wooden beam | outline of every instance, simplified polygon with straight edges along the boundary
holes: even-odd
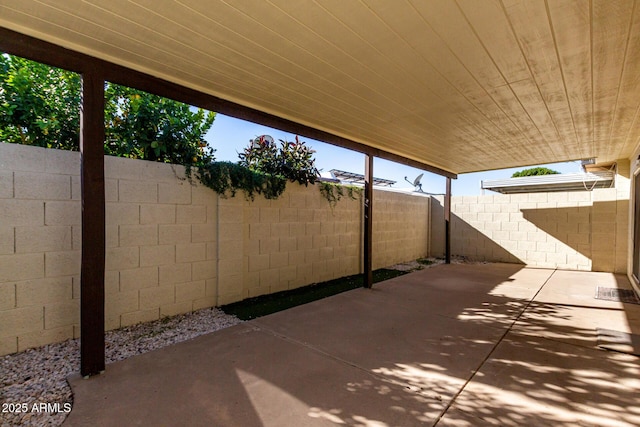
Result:
[[[372,288],[373,283],[372,270],[372,226],[373,228],[372,217],[373,189],[373,156],[369,155],[365,155],[365,168],[364,179],[365,183],[364,188],[364,231],[363,236],[364,258],[364,288]]]
[[[451,253],[450,246],[451,236],[450,227],[451,205],[451,178],[447,177],[446,180],[446,188],[444,204],[445,230],[445,260],[446,264],[451,264]]]
[[[455,173],[401,155],[377,148],[337,135],[232,102],[131,69],[74,51],[4,28],[0,27],[0,51],[83,74],[88,69],[100,70],[105,80],[118,84],[134,88],[236,118],[249,121],[366,154],[395,162],[455,179]]]
[[[82,220],[81,291],[80,299],[81,323],[81,375],[86,377],[100,373],[105,369],[105,296],[104,283],[105,261],[105,190],[104,167],[104,89],[105,81],[97,70],[85,70],[82,75],[82,99],[80,121],[81,186]]]

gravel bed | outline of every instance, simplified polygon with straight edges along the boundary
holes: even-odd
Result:
[[[78,338],[0,357],[0,400],[3,412],[0,412],[0,427],[25,426],[58,426],[63,423],[73,403],[73,396],[66,379],[71,373],[80,372],[80,351]],[[228,315],[215,308],[208,308],[191,313],[127,327],[106,333],[106,362],[111,363],[144,353],[240,323],[236,317]],[[15,412],[19,409],[27,411]]]
[[[402,263],[387,267],[386,268],[395,270],[404,271],[410,271],[408,272],[434,267],[445,263],[445,260],[442,258],[428,257],[430,258],[423,258],[430,263],[422,263],[417,260]],[[451,256],[451,264],[486,264],[490,262],[484,261],[476,261],[470,260],[465,257],[459,256]]]
[[[444,263],[444,260],[438,260],[434,258],[429,260],[433,262],[430,264],[422,264],[417,261],[411,261],[399,264],[393,265],[386,268],[400,271],[406,271],[410,272],[412,271],[421,270],[425,268],[428,268]]]

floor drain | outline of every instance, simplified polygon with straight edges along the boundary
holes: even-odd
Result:
[[[627,303],[636,304],[640,304],[640,300],[633,290],[629,289],[612,288],[608,287],[602,287],[598,286],[596,292],[595,298],[597,299]]]

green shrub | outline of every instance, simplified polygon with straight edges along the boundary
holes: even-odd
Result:
[[[315,160],[312,155],[315,151],[306,146],[304,142],[300,142],[298,136],[295,137],[295,142],[289,142],[281,139],[281,148],[277,148],[271,137],[263,135],[253,140],[239,155],[240,161],[240,165],[244,166],[251,170],[267,174],[281,176],[287,180],[301,184],[306,186],[315,182],[319,176],[319,172],[315,166]]]
[[[536,167],[534,168],[527,169],[513,173],[512,178],[520,177],[535,176],[548,175],[555,174],[559,174],[560,172],[544,167]]]
[[[325,199],[327,199],[331,207],[335,207],[338,201],[342,199],[342,197],[347,196],[352,200],[356,200],[362,194],[363,190],[362,188],[354,186],[350,186],[339,184],[327,182],[319,182],[319,188],[321,193]]]
[[[210,188],[223,197],[234,197],[238,190],[243,191],[247,199],[254,200],[255,194],[260,194],[269,199],[276,199],[284,192],[286,185],[286,181],[282,176],[266,174],[248,168],[239,164],[230,162],[211,162],[198,168],[195,173],[200,182],[204,185]],[[187,175],[190,179],[192,175],[192,170],[187,167]]]

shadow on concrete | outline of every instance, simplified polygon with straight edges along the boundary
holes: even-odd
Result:
[[[640,358],[631,355],[600,350],[597,346],[597,327],[607,324],[618,330],[635,331],[640,327],[640,306],[595,300],[589,293],[597,284],[626,288],[630,284],[623,275],[568,271],[555,273],[525,311],[451,407],[438,425],[449,426],[501,425],[506,426],[537,425],[558,425],[631,426],[640,423],[640,401],[637,397],[640,390]]]
[[[370,290],[358,289],[278,313],[164,349],[108,366],[106,375],[86,381],[75,379],[73,385],[76,401],[67,425],[130,425],[305,426],[328,425],[366,426],[481,425],[640,425],[640,363],[637,357],[598,350],[594,344],[593,321],[611,329],[622,328],[625,312],[617,304],[593,300],[593,283],[613,283],[610,275],[533,269],[511,264],[460,264],[435,267],[388,280]],[[640,313],[634,313],[636,325],[640,323]]]
[[[530,304],[525,292],[537,289],[533,284],[539,281],[523,275],[551,271],[526,269],[507,274],[491,286],[488,277],[482,277],[482,268],[473,266],[464,275],[457,269],[455,278],[462,281],[456,291],[444,289],[445,278],[430,278],[428,294],[438,302],[428,307],[441,316],[454,316],[461,323],[471,322],[475,325],[508,330],[504,338],[488,354],[481,344],[487,337],[480,332],[472,338],[465,334],[451,335],[452,344],[440,354],[472,364],[467,349],[486,359],[480,363],[478,371],[455,399],[438,425],[498,425],[511,426],[534,425],[637,425],[640,420],[640,401],[637,397],[640,390],[640,359],[630,355],[600,351],[597,347],[596,327],[607,324],[618,330],[633,332],[640,326],[640,306],[595,300],[592,295],[596,285],[629,288],[626,277],[619,275],[572,272],[556,272],[547,279],[545,287]],[[454,379],[466,380],[446,363],[426,356],[422,362],[404,361],[378,371],[419,388],[433,390],[431,380],[440,385],[450,383]],[[486,294],[471,305],[467,296],[456,296],[458,291],[467,294],[480,291]],[[430,346],[439,347],[448,338],[429,339]],[[435,297],[438,290],[449,294],[445,299]],[[517,317],[510,331],[508,326]]]

